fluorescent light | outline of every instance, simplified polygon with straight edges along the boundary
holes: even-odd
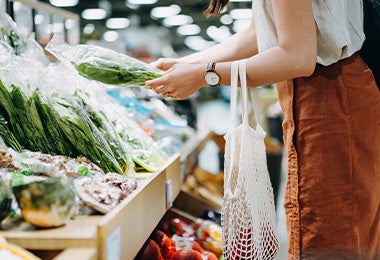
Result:
[[[182,25],[177,28],[177,33],[181,35],[196,35],[200,33],[201,29],[199,25],[195,24],[184,24],[186,25]]]
[[[166,6],[156,7],[152,9],[151,14],[152,17],[155,18],[164,18],[176,15],[180,13],[181,11],[181,7],[175,4],[172,5],[168,6]]]
[[[187,47],[195,51],[200,51],[208,48],[216,44],[215,43],[215,42],[210,41],[206,41],[205,39],[200,36],[189,36],[185,38],[184,42]]]
[[[67,19],[65,22],[65,28],[69,30],[75,28],[77,25],[78,27],[78,24],[75,20],[71,19]]]
[[[179,25],[189,24],[193,22],[193,20],[191,16],[182,14],[178,14],[180,15],[170,16],[172,17],[166,17],[163,22],[164,25],[169,27],[174,26],[181,26]]]
[[[240,19],[238,20],[245,19],[251,19],[252,17],[252,9],[248,8],[242,8],[238,9],[234,9],[230,11],[230,14],[233,19]]]
[[[225,14],[220,17],[220,22],[225,25],[227,25],[232,24],[233,20],[231,16],[229,14]]]
[[[246,29],[250,25],[251,21],[249,20],[236,20],[235,22],[234,20],[233,26],[233,30],[236,32]]]
[[[119,36],[118,32],[114,31],[107,31],[103,34],[103,38],[105,41],[112,42],[113,42],[117,40]]]
[[[249,2],[252,0],[231,0],[228,2]]]
[[[79,0],[50,0],[49,2],[53,5],[59,7],[67,7],[76,6],[78,4]]]
[[[122,29],[127,28],[130,24],[130,20],[126,18],[109,18],[111,19],[107,19],[106,23],[106,27],[112,29]]]
[[[95,25],[93,24],[86,24],[83,29],[83,33],[87,35],[92,35],[90,34],[94,33],[95,29]]]
[[[132,4],[141,5],[150,4],[154,4],[158,1],[156,0],[127,0],[127,3]]]
[[[89,9],[85,9],[82,13],[82,18],[89,20],[101,20],[105,18],[107,14],[105,10],[104,9],[96,8],[91,8]]]
[[[217,42],[221,42],[231,36],[231,33],[228,27],[226,26],[222,26],[218,28],[219,27],[213,26],[209,26],[206,31],[210,38]]]

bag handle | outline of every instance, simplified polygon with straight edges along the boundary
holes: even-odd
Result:
[[[249,126],[249,122],[248,101],[248,91],[246,77],[246,59],[241,60],[233,61],[231,65],[231,83],[230,110],[231,124],[230,137],[231,147],[229,157],[231,160],[230,167],[227,178],[227,184],[231,184],[231,179],[235,157],[233,153],[234,153],[236,145],[235,142],[235,132],[234,130],[237,126],[237,98],[238,80],[240,77],[240,82],[242,97],[241,111],[242,113],[242,122],[245,126]],[[251,94],[252,103],[255,115],[257,121],[256,130],[262,129],[261,125],[263,118],[262,108],[260,100],[259,100],[257,88],[253,88],[255,89],[250,89]],[[234,192],[232,192],[230,187],[227,185],[225,191],[232,199],[236,199],[239,195],[241,191],[242,181],[242,176],[238,174],[237,181]]]
[[[237,95],[238,79],[240,78],[241,91],[242,95],[242,105],[241,109],[242,113],[242,122],[247,124],[249,123],[248,100],[248,96],[247,92],[250,91],[252,103],[256,120],[257,120],[257,127],[258,125],[261,129],[264,118],[262,105],[258,95],[258,88],[247,88],[246,75],[246,59],[241,60],[233,61],[231,67],[231,87],[230,108],[231,126],[231,130],[237,126],[237,114]]]
[[[230,148],[229,152],[230,164],[229,171],[225,173],[228,175],[226,177],[225,175],[226,181],[225,193],[232,199],[236,199],[239,196],[241,188],[239,185],[239,181],[238,179],[233,193],[230,186],[231,182],[231,178],[233,170],[234,161],[235,141],[235,129],[237,126],[237,93],[239,73],[239,61],[233,61],[231,65],[231,80],[230,103],[230,116],[231,128],[229,132],[230,134]],[[238,177],[239,179],[239,174]]]
[[[264,119],[263,114],[262,104],[261,103],[258,94],[258,88],[247,88],[246,77],[246,59],[243,59],[238,61],[239,70],[239,74],[241,86],[242,96],[242,118],[244,123],[249,124],[249,120],[248,115],[249,117],[248,104],[248,94],[247,92],[249,91],[251,95],[252,104],[254,112],[255,117],[257,121],[257,126],[261,127],[262,124]]]

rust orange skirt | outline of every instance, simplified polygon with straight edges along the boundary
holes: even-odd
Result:
[[[355,55],[327,67],[318,65],[312,76],[293,80],[277,84],[279,98],[284,114],[283,128],[284,132],[284,140],[287,152],[287,178],[285,198],[285,208],[289,241],[288,259],[361,259],[370,260],[380,259],[380,93],[370,70],[356,53]]]

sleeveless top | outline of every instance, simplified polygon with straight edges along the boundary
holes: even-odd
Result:
[[[317,44],[318,52],[317,63],[327,66],[344,58],[349,57],[360,49],[364,41],[365,37],[363,30],[363,13],[362,0],[312,0],[312,5],[317,33]],[[252,0],[253,14],[253,18],[256,25],[257,39],[259,52],[278,45],[278,41],[271,2],[271,0]],[[294,10],[296,13],[298,10]]]

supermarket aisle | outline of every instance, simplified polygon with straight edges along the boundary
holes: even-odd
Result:
[[[223,100],[220,99],[198,103],[197,111],[198,121],[198,125],[201,127],[206,127],[219,134],[225,133],[228,129],[230,125],[229,108],[229,103]],[[287,260],[287,239],[285,218],[285,214],[283,206],[283,198],[285,181],[286,177],[285,164],[286,160],[283,158],[281,177],[282,178],[280,188],[278,200],[277,218],[280,243],[280,251],[276,260]],[[200,153],[199,162],[200,166],[206,170],[213,173],[217,173],[219,164],[218,157],[218,151],[216,145],[210,141]]]

